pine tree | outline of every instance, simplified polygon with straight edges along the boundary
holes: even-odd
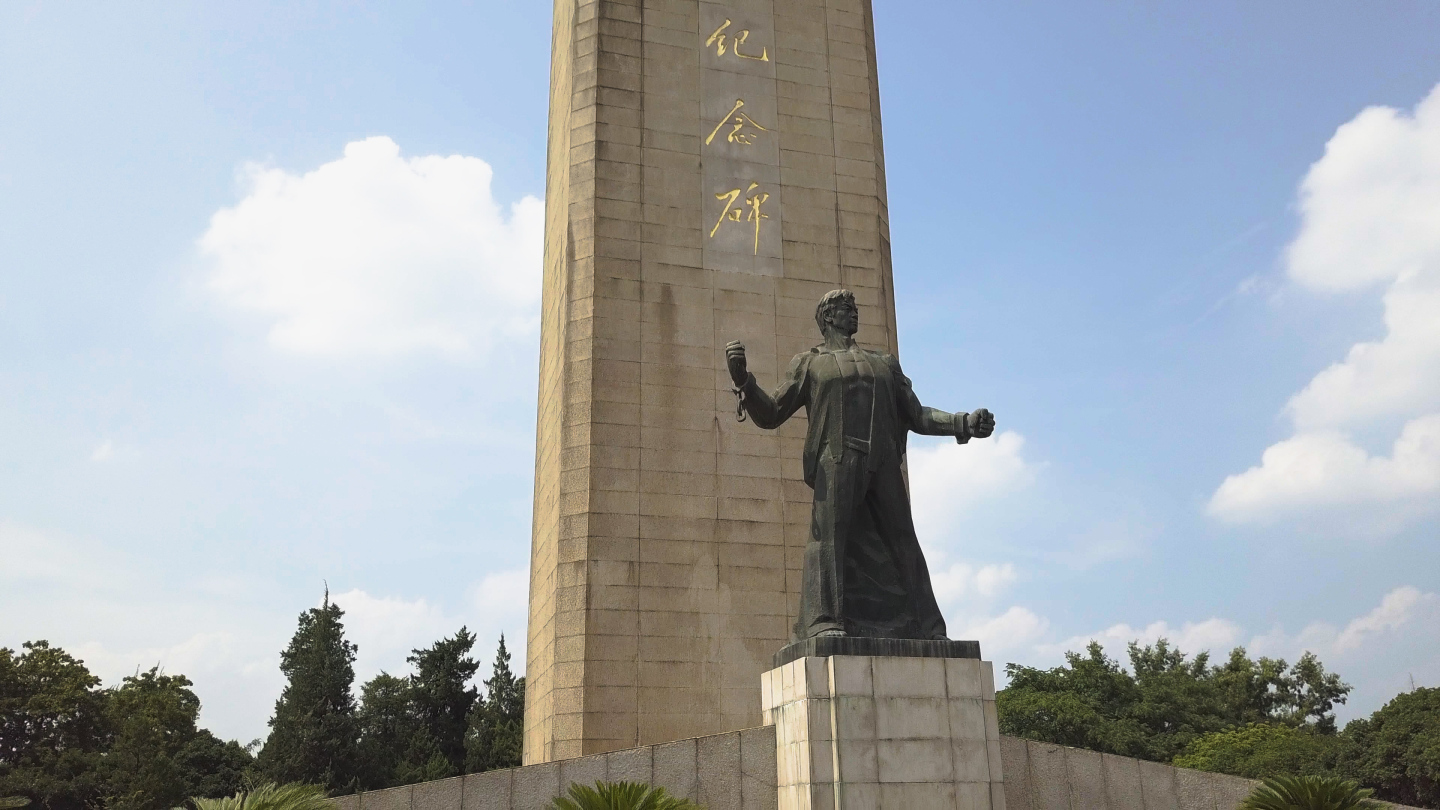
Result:
[[[412,678],[412,699],[420,724],[440,756],[450,767],[452,775],[462,773],[466,763],[466,736],[468,721],[478,697],[476,687],[466,685],[479,669],[479,664],[469,655],[476,638],[463,626],[454,637],[443,639],[426,649],[414,651],[407,660],[417,668]]]
[[[501,768],[514,767],[520,765],[522,752],[525,678],[514,677],[509,665],[511,659],[502,634],[490,679],[485,679],[486,698],[477,703],[471,715],[466,741],[466,770],[471,773]]]
[[[321,784],[332,790],[350,788],[356,773],[357,722],[355,701],[352,692],[356,646],[345,640],[341,608],[330,602],[327,588],[322,606],[300,614],[297,631],[281,658],[281,669],[288,679],[269,724],[272,731],[256,762],[261,773],[277,783],[302,782]]]
[[[359,736],[360,787],[372,790],[402,785],[399,774],[412,740],[419,731],[419,724],[412,709],[410,680],[382,672],[362,686],[358,716]]]

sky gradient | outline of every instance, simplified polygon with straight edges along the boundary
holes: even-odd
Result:
[[[329,592],[345,607],[360,678],[406,671],[404,655],[468,624],[486,668],[502,631],[522,663],[533,453],[550,12],[542,3],[140,3],[86,8],[18,1],[0,9],[0,647],[42,637],[80,656],[109,683],[156,663],[195,680],[204,723],[224,737],[260,738],[281,684],[277,661],[300,612]],[[953,637],[978,637],[988,659],[1047,667],[1092,637],[1121,657],[1127,640],[1169,637],[1190,652],[1234,647],[1293,660],[1308,648],[1356,687],[1342,719],[1371,712],[1408,685],[1440,686],[1440,679],[1440,125],[1440,7],[1426,3],[1274,5],[971,4],[880,1],[875,8],[901,355],[927,405],[997,413],[998,438],[964,447],[917,438],[910,461],[917,518]]]

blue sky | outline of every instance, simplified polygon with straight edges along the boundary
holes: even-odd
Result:
[[[281,685],[277,654],[326,584],[347,610],[361,677],[405,670],[404,654],[468,624],[488,661],[499,633],[523,645],[538,331],[538,199],[543,192],[550,27],[547,4],[134,4],[82,8],[24,1],[0,4],[0,646],[44,637],[79,654],[109,682],[156,662],[196,680],[205,722],[225,737],[258,738]],[[1167,635],[1191,651],[1237,645],[1290,659],[1310,648],[1357,687],[1342,717],[1372,711],[1411,682],[1440,686],[1440,416],[1440,94],[1440,8],[1424,3],[1271,5],[969,4],[878,2],[876,16],[902,357],[928,405],[994,410],[1005,433],[986,445],[915,444],[915,506],[953,634],[980,638],[988,658],[1047,666],[1091,637],[1121,655],[1125,640]]]

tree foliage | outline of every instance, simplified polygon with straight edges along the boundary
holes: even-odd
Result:
[[[468,772],[519,764],[519,725],[523,720],[523,681],[517,680],[508,669],[509,655],[501,640],[495,676],[485,682],[492,700],[482,700],[477,689],[469,684],[480,666],[470,655],[476,637],[463,627],[453,636],[440,640],[428,648],[414,650],[408,660],[415,668],[413,675],[403,678],[381,673],[363,686],[359,716],[360,734],[361,786],[374,789],[442,778]],[[502,730],[513,731],[516,746],[500,747],[503,753],[514,747],[512,758],[473,757],[476,718],[488,718],[487,706],[501,705],[500,718],[513,720],[514,730],[501,723]],[[493,751],[491,725],[485,724],[486,752]],[[518,714],[509,707],[518,693],[521,708]],[[502,744],[510,738],[501,733]]]
[[[120,687],[110,692],[105,715],[113,737],[99,767],[106,794],[106,805],[113,810],[163,810],[180,804],[191,795],[220,795],[238,789],[244,771],[251,763],[251,756],[236,743],[224,744],[207,731],[196,728],[201,702],[191,689],[192,682],[182,675],[165,675],[157,668],[124,679]]]
[[[1341,745],[1341,737],[1301,727],[1272,723],[1252,723],[1245,726],[1212,733],[1196,739],[1173,762],[1176,766],[1258,779],[1279,775],[1324,775],[1331,772]]]
[[[1011,684],[996,696],[1001,730],[1008,734],[1167,763],[1202,736],[1250,723],[1263,722],[1311,729],[1321,734],[1334,732],[1333,706],[1343,703],[1350,688],[1308,652],[1293,667],[1278,659],[1250,659],[1243,648],[1236,648],[1223,665],[1211,665],[1207,653],[1190,658],[1163,638],[1152,645],[1129,644],[1130,671],[1108,657],[1097,642],[1088,644],[1085,654],[1067,653],[1065,666],[1044,670],[1012,664],[1006,665]]]
[[[269,722],[271,733],[256,761],[261,774],[278,783],[302,782],[322,785],[331,790],[351,787],[356,774],[358,731],[353,687],[356,646],[345,639],[341,607],[329,601],[328,590],[321,607],[303,611],[289,646],[281,653],[281,670],[288,680]]]
[[[22,653],[0,648],[0,795],[20,795],[53,810],[81,810],[100,806],[126,810],[163,810],[193,795],[214,796],[237,790],[253,758],[235,742],[222,742],[197,725],[200,703],[186,677],[165,675],[157,667],[124,679],[119,687],[104,690],[82,662],[43,641],[25,643]]]
[[[95,768],[108,741],[104,709],[105,695],[98,688],[101,680],[90,673],[83,663],[45,641],[26,642],[21,653],[0,647],[0,795],[27,796],[42,806],[56,810],[77,810],[98,799],[103,790]]]
[[[452,775],[462,773],[466,762],[466,735],[469,718],[478,697],[477,688],[467,685],[480,666],[469,654],[476,638],[463,626],[455,636],[441,640],[425,650],[415,650],[407,660],[417,669],[412,679],[413,701],[422,727],[447,765]]]
[[[1429,807],[1440,807],[1440,688],[1421,688],[1398,695],[1369,718],[1351,721],[1344,729],[1345,744],[1342,749],[1338,768],[1344,774],[1376,789],[1376,796],[1387,801]]]
[[[521,762],[523,741],[524,703],[525,678],[515,678],[510,668],[510,657],[502,634],[490,678],[484,681],[486,692],[485,699],[476,703],[470,715],[466,741],[466,766],[468,773],[518,766]]]

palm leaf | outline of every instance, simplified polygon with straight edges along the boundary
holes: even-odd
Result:
[[[191,799],[197,810],[334,810],[323,786],[300,783],[281,785],[267,783],[253,788],[248,792],[240,792],[231,797],[214,799],[197,798]]]
[[[1242,801],[1237,810],[1382,810],[1384,805],[1369,798],[1372,791],[1358,787],[1355,783],[1329,776],[1289,776],[1267,779]]]
[[[552,810],[703,810],[687,799],[672,796],[663,788],[635,782],[596,782],[593,788],[579,783],[571,783],[566,795],[552,800]]]

